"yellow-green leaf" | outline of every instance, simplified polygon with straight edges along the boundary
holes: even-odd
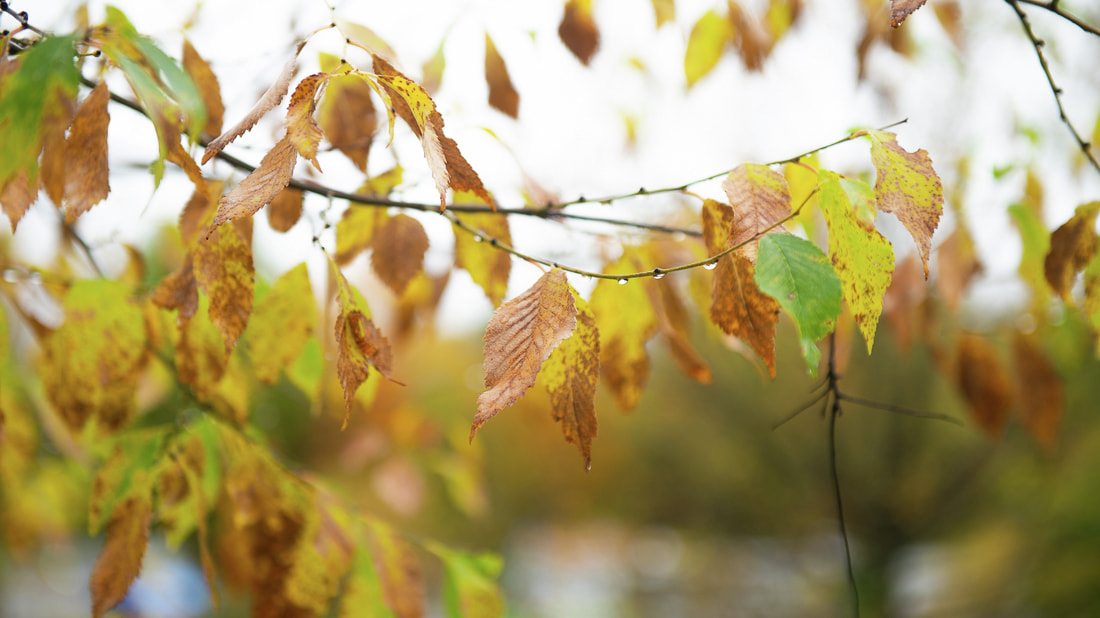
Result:
[[[692,86],[711,71],[718,63],[726,46],[730,41],[733,33],[730,20],[724,16],[720,15],[714,10],[710,10],[701,17],[693,26],[688,40],[684,61],[684,69],[688,88]]]
[[[272,289],[258,301],[245,336],[257,379],[268,384],[275,384],[280,372],[290,366],[300,355],[317,322],[317,310],[306,265],[302,263],[289,271],[277,280]]]
[[[499,556],[489,553],[474,554],[456,551],[445,547],[437,543],[431,543],[426,547],[442,560],[444,568],[444,579],[443,600],[447,618],[462,618],[475,616],[486,618],[496,618],[504,615],[505,607],[503,596],[496,582],[500,574],[503,564]]]

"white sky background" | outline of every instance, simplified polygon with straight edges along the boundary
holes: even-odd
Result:
[[[747,73],[732,53],[690,91],[684,90],[683,59],[687,36],[696,19],[712,7],[724,12],[724,2],[677,0],[677,22],[656,30],[650,0],[595,0],[601,45],[590,67],[583,67],[557,39],[563,1],[451,0],[403,1],[347,0],[333,3],[337,17],[369,26],[396,50],[399,68],[414,78],[446,34],[444,84],[434,98],[446,122],[446,130],[502,205],[521,206],[521,176],[511,153],[480,128],[492,128],[536,182],[570,200],[680,184],[741,164],[786,158],[840,138],[854,127],[874,127],[909,118],[896,132],[903,147],[927,149],[949,190],[955,183],[954,160],[969,153],[971,176],[964,204],[987,272],[972,301],[1004,307],[1023,300],[1024,289],[1015,279],[1021,242],[1004,209],[1022,195],[1023,167],[1035,160],[1047,194],[1045,221],[1052,229],[1066,220],[1076,205],[1100,197],[1100,174],[1070,169],[1077,151],[1058,114],[1035,55],[1010,8],[1002,2],[962,2],[968,47],[959,51],[945,35],[928,6],[907,20],[917,47],[912,61],[881,47],[871,51],[867,82],[857,86],[855,50],[862,22],[856,0],[809,0],[797,29],[779,43],[760,74]],[[115,2],[138,28],[178,58],[183,23],[194,21],[186,35],[219,75],[228,127],[241,118],[280,71],[297,39],[329,23],[332,15],[323,0],[228,1],[203,3],[124,0]],[[148,247],[153,229],[175,220],[192,189],[182,174],[170,171],[155,194],[149,173],[120,174],[122,164],[145,165],[156,153],[152,127],[126,109],[111,107],[112,194],[81,219],[81,230],[105,262],[122,262],[116,240]],[[1049,41],[1047,49],[1070,116],[1088,136],[1100,106],[1100,42],[1041,10],[1030,9],[1034,26]],[[600,247],[588,232],[607,228],[576,224],[563,225],[512,217],[514,244],[527,253],[594,270],[601,268]],[[258,273],[269,279],[307,258],[316,281],[323,275],[323,260],[309,244],[325,200],[308,197],[304,219],[285,236],[257,224],[255,246]],[[492,35],[522,99],[518,123],[488,107],[483,68],[485,30]],[[443,330],[483,328],[491,307],[480,290],[456,271],[440,312]],[[399,121],[393,147],[415,187],[397,194],[397,198],[432,203],[438,201],[417,141]],[[44,195],[11,239],[17,252],[45,261],[56,232]],[[657,222],[683,202],[669,195],[585,207],[581,212]],[[426,267],[437,273],[453,262],[451,225],[436,215],[419,216],[432,238]],[[282,112],[278,111],[227,150],[256,164],[280,130]],[[13,4],[39,26],[62,33],[70,28],[76,2]],[[822,165],[854,175],[871,170],[867,142],[859,140],[822,153]],[[353,191],[363,178],[336,152],[323,157],[323,184]],[[314,38],[301,55],[299,78],[316,69],[318,51],[344,54],[340,36],[331,31]],[[913,250],[913,241],[891,216],[880,219],[900,258]],[[541,271],[518,260],[514,262],[510,296],[530,284]],[[637,150],[626,149],[623,113],[639,119]],[[391,154],[372,150],[370,173],[385,171],[393,162]],[[698,194],[725,200],[717,181],[695,187]],[[89,2],[92,23],[102,21],[104,2]],[[368,59],[352,48],[347,59],[369,71]],[[945,239],[953,224],[949,215],[942,221],[934,242]],[[1022,168],[994,181],[992,168],[1016,165]],[[1036,146],[1021,135],[1020,128],[1035,128],[1041,136]],[[206,173],[230,175],[229,167],[206,165]],[[1082,1],[1063,6],[1087,17]],[[334,223],[344,206],[337,203],[328,217]],[[120,75],[112,89],[128,92]],[[630,66],[631,58],[640,59],[646,72]],[[336,246],[330,230],[325,246]],[[370,289],[368,299],[387,292]]]

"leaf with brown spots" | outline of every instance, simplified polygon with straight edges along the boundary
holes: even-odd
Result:
[[[891,0],[891,26],[895,28],[899,27],[905,20],[908,16],[924,5],[927,0]]]
[[[109,117],[107,106],[110,97],[106,82],[100,82],[84,100],[74,118],[65,144],[66,162],[66,171],[64,187],[64,200],[66,208],[66,222],[72,224],[80,215],[107,197],[109,190],[108,149],[107,136]]]
[[[957,348],[957,383],[970,408],[974,420],[990,439],[998,439],[1002,435],[1012,404],[1012,385],[1002,366],[992,345],[979,335],[964,333],[959,338]]]
[[[923,262],[926,280],[929,273],[928,265],[932,238],[943,211],[943,190],[941,182],[926,151],[922,149],[912,152],[905,151],[895,140],[894,134],[870,129],[867,134],[871,142],[872,161],[877,171],[876,183],[874,188],[879,209],[896,216],[913,237]]]
[[[297,152],[289,137],[283,137],[263,158],[259,167],[240,182],[236,188],[222,198],[212,225],[215,228],[226,222],[249,217],[277,196],[288,184],[292,176],[297,157]]]
[[[254,269],[251,249],[234,226],[225,226],[217,229],[209,236],[198,243],[194,253],[194,275],[198,288],[210,298],[209,317],[223,337],[226,355],[235,347],[238,339],[245,329],[252,310],[254,295]]]
[[[423,226],[417,219],[405,214],[397,214],[388,219],[373,239],[372,246],[371,264],[374,271],[384,283],[398,295],[402,294],[409,283],[422,270],[424,256],[429,246],[429,240]]]
[[[307,42],[303,41],[296,46],[293,57],[287,62],[274,83],[267,89],[257,102],[241,121],[209,143],[200,162],[204,164],[222,150],[230,143],[248,131],[269,111],[279,104],[289,89],[290,82],[295,72],[297,57]]]
[[[729,244],[723,244],[722,248],[751,241],[736,252],[751,262],[755,262],[758,242],[754,237],[775,231],[783,231],[775,225],[791,213],[791,199],[785,176],[765,166],[756,164],[741,164],[732,170],[723,182],[722,187],[728,198],[733,211],[728,232]]]
[[[490,106],[513,118],[518,118],[519,95],[512,83],[505,64],[490,36],[486,32],[485,37],[485,75],[489,90],[488,99]]]
[[[339,311],[335,324],[335,338],[338,350],[337,373],[344,391],[346,411],[344,428],[350,418],[351,406],[355,393],[369,375],[369,368],[373,367],[386,378],[392,380],[390,376],[392,355],[388,341],[370,319],[366,301],[358,291],[350,285],[334,261],[330,262],[336,286]]]
[[[151,299],[155,305],[168,310],[178,310],[179,319],[184,320],[190,319],[195,313],[199,303],[198,290],[193,268],[193,253],[188,252],[180,268],[176,271],[166,276],[154,290]]]
[[[302,157],[310,161],[318,171],[322,171],[316,159],[317,148],[323,135],[322,130],[313,117],[316,107],[316,96],[320,87],[328,80],[329,74],[317,73],[302,79],[292,94],[284,124],[287,138]]]
[[[1072,302],[1071,291],[1078,274],[1085,268],[1097,253],[1098,237],[1095,226],[1098,211],[1100,211],[1100,201],[1079,206],[1073,216],[1050,235],[1050,249],[1045,258],[1044,265],[1045,278],[1055,292],[1066,302]]]
[[[576,327],[572,334],[557,346],[543,364],[538,376],[538,381],[545,386],[549,394],[553,418],[560,423],[566,441],[576,445],[581,454],[586,469],[591,469],[591,443],[597,434],[598,426],[595,410],[595,395],[600,375],[600,339],[594,315],[586,302],[569,286],[576,308]]]
[[[183,42],[182,61],[183,67],[194,83],[202,99],[206,112],[206,119],[202,129],[203,139],[212,139],[221,133],[224,114],[224,106],[221,96],[219,82],[206,60],[201,57],[189,41],[185,38]]]
[[[148,495],[144,499],[130,498],[116,509],[107,527],[105,544],[92,570],[90,584],[93,617],[98,618],[123,600],[131,585],[141,571],[143,557],[147,546],[152,512],[152,507]]]
[[[559,36],[563,43],[586,67],[599,46],[600,33],[594,19],[592,7],[592,0],[568,0],[558,30]]]
[[[378,121],[372,97],[372,88],[358,75],[333,75],[327,83],[325,95],[318,106],[317,121],[329,143],[343,153],[362,172],[366,173],[369,152],[377,127]],[[336,71],[340,61],[334,56],[321,54],[321,69],[327,72]]]
[[[499,412],[514,403],[535,383],[540,369],[553,350],[574,331],[577,325],[577,309],[570,287],[563,271],[555,269],[545,274],[525,292],[500,306],[489,321],[484,339],[484,364],[486,389],[478,398],[478,408],[470,433],[471,441],[480,426]]]
[[[1057,439],[1065,407],[1065,395],[1063,381],[1043,351],[1036,336],[1016,333],[1013,348],[1017,381],[1017,394],[1020,404],[1020,415],[1025,427],[1035,441],[1048,452],[1052,452],[1057,444]]]

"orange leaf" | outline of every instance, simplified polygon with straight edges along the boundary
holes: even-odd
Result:
[[[199,289],[210,298],[209,317],[223,337],[226,355],[232,350],[247,324],[254,300],[254,269],[251,249],[233,226],[220,227],[208,237],[199,242],[194,253],[194,277]]]
[[[557,347],[544,362],[538,378],[545,386],[549,394],[553,418],[560,423],[566,441],[577,446],[583,458],[586,469],[591,469],[591,442],[596,437],[598,428],[594,400],[600,374],[600,343],[594,315],[588,305],[570,286],[569,290],[576,307],[576,327],[572,334]]]
[[[744,65],[750,71],[761,71],[772,46],[772,41],[757,20],[750,18],[737,2],[728,1],[729,15],[733,28],[733,40]]]
[[[92,616],[98,618],[122,601],[134,580],[141,571],[142,561],[148,541],[152,509],[148,500],[131,497],[115,509],[106,531],[106,541],[91,573],[90,588],[92,599]]]
[[[937,252],[937,288],[947,304],[953,309],[957,309],[973,277],[982,271],[982,266],[978,259],[972,238],[966,228],[959,226],[939,246]]]
[[[215,228],[226,222],[248,217],[276,197],[288,184],[292,176],[297,156],[295,147],[288,136],[282,139],[264,156],[259,167],[248,176],[235,188],[221,199],[219,208],[212,224]]]
[[[269,204],[267,212],[269,225],[277,232],[287,232],[297,223],[301,215],[303,203],[303,191],[288,187],[278,193]]]
[[[988,437],[995,439],[1001,437],[1012,403],[1012,386],[999,361],[995,350],[986,340],[977,335],[965,333],[958,340],[957,357],[957,381],[964,397],[968,403],[975,421]]]
[[[895,28],[899,27],[905,20],[908,16],[924,5],[927,0],[891,0],[891,26]]]
[[[391,369],[391,351],[387,340],[369,318],[365,300],[347,281],[334,261],[329,262],[336,280],[337,298],[340,310],[335,323],[335,337],[338,350],[337,373],[345,395],[346,415],[344,421],[345,428],[350,417],[351,405],[356,391],[367,378],[372,366],[389,380]]]
[[[723,245],[722,249],[748,241],[757,235],[761,235],[791,212],[791,199],[785,176],[765,166],[756,164],[741,164],[731,171],[723,182],[722,187],[730,201],[733,212],[731,225],[729,229],[729,244]],[[750,242],[738,250],[738,254],[755,263],[758,239]],[[777,226],[773,231],[782,231]]]
[[[323,133],[320,127],[312,117],[316,108],[316,95],[319,87],[323,85],[329,76],[323,73],[317,73],[302,79],[292,94],[284,124],[286,128],[286,136],[301,156],[313,163],[314,167],[321,171],[319,164],[316,159],[317,149]]]
[[[884,295],[884,315],[892,326],[900,347],[907,352],[913,343],[915,324],[920,319],[917,310],[926,297],[927,290],[918,256],[910,254],[896,265],[892,280]]]
[[[193,248],[201,233],[209,227],[214,218],[217,207],[217,203],[221,196],[225,186],[224,181],[210,181],[204,189],[197,187],[182,211],[179,218],[179,230],[185,246]]]
[[[106,197],[110,189],[108,181],[108,153],[107,134],[109,119],[107,108],[109,93],[106,82],[101,81],[82,103],[74,118],[66,145],[67,167],[64,190],[66,209],[66,222],[71,224],[82,214]]]
[[[151,299],[155,305],[168,310],[178,310],[179,319],[184,320],[190,319],[195,313],[199,303],[197,284],[195,279],[193,267],[193,254],[188,252],[179,270],[166,276],[154,290]]]
[[[398,214],[389,218],[373,239],[371,262],[374,271],[384,283],[398,295],[402,294],[409,283],[422,269],[423,259],[429,245],[429,239],[420,222],[414,218],[404,214]]]
[[[184,38],[182,56],[182,65],[196,86],[202,99],[206,114],[206,119],[202,131],[207,140],[221,134],[224,112],[224,107],[217,78],[206,61],[198,53],[188,40]]]
[[[277,79],[265,92],[253,107],[239,123],[210,142],[204,152],[201,162],[204,164],[234,140],[248,131],[269,111],[279,104],[287,92],[296,67],[296,58],[307,42],[303,41],[296,46],[294,55],[286,64]]]
[[[40,184],[45,190],[50,200],[57,206],[61,205],[68,172],[68,164],[65,134],[71,123],[75,110],[75,100],[63,98],[59,107],[46,113],[42,123],[42,136],[39,173]]]
[[[37,197],[37,192],[31,186],[25,169],[20,169],[7,181],[0,191],[0,207],[9,219],[13,233],[18,223]]]
[[[1078,273],[1085,268],[1097,253],[1098,239],[1095,224],[1100,205],[1100,201],[1079,206],[1076,210],[1074,216],[1052,233],[1050,239],[1050,250],[1044,260],[1044,272],[1047,282],[1066,302],[1073,302],[1070,293]]]
[[[592,0],[568,0],[566,4],[563,17],[558,29],[559,36],[563,43],[584,65],[588,65],[599,45],[599,31],[594,19],[592,11]]]
[[[1041,348],[1035,337],[1017,333],[1013,345],[1017,379],[1017,391],[1020,403],[1020,414],[1025,427],[1038,444],[1048,452],[1054,451],[1065,406],[1065,397],[1063,381]]]
[[[673,359],[687,376],[703,384],[711,384],[711,372],[706,363],[691,346],[688,331],[687,313],[674,287],[665,279],[647,287],[647,292],[657,318],[660,331],[669,346]]]
[[[470,433],[471,440],[480,426],[499,412],[519,399],[535,382],[540,368],[555,348],[575,330],[577,323],[577,309],[564,272],[555,268],[545,274],[528,290],[499,307],[489,321],[484,339],[484,365],[486,390],[478,398],[478,408]]]
[[[511,81],[504,61],[488,33],[485,33],[485,73],[489,91],[488,98],[490,106],[515,119],[518,117],[519,95]]]

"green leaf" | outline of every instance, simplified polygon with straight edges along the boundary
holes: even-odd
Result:
[[[116,506],[130,496],[148,496],[155,478],[154,469],[163,450],[166,428],[155,428],[129,432],[117,438],[112,454],[98,471],[92,487],[89,512],[89,533],[96,535],[111,518]]]
[[[495,581],[499,575],[502,567],[502,561],[499,556],[489,553],[472,554],[453,550],[436,543],[431,543],[426,547],[443,561],[444,569],[444,581],[443,600],[447,618],[460,618],[472,616],[491,618],[504,616],[504,599]]]
[[[1051,296],[1051,290],[1045,276],[1045,259],[1051,248],[1050,233],[1034,210],[1022,204],[1012,204],[1007,210],[1020,232],[1022,244],[1022,253],[1018,271],[1022,279],[1031,287],[1033,294],[1033,307],[1044,312]]]
[[[866,341],[868,353],[871,353],[878,322],[883,306],[883,297],[891,282],[895,259],[891,243],[873,227],[875,210],[873,190],[865,183],[844,178],[833,172],[822,169],[820,173],[821,186],[819,202],[829,231],[829,256],[842,284],[843,295]]]
[[[3,146],[3,154],[0,158],[0,189],[20,170],[25,169],[32,185],[36,187],[37,161],[43,135],[44,120],[53,114],[60,117],[64,100],[76,98],[80,76],[74,62],[74,43],[77,35],[67,36],[47,37],[23,54],[16,72],[6,78],[0,97],[0,142]]]
[[[756,283],[764,292],[774,297],[793,319],[800,333],[803,353],[812,374],[816,374],[820,353],[815,343],[832,332],[841,309],[842,287],[836,273],[818,247],[809,241],[788,234],[770,234],[760,240],[755,276]]]
[[[337,616],[341,618],[394,618],[395,614],[384,604],[382,584],[378,573],[375,569],[370,553],[360,544],[360,548],[356,551],[351,570],[340,601]]]

